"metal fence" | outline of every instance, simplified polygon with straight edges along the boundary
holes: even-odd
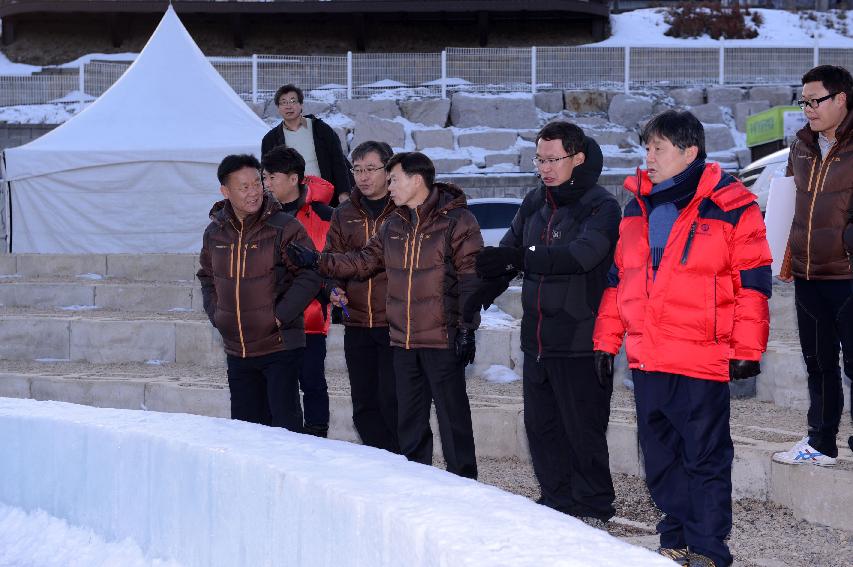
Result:
[[[828,63],[853,68],[853,49],[808,47],[727,47],[723,44],[719,47],[542,47],[520,48],[450,48],[438,53],[382,53],[315,56],[291,55],[254,55],[250,57],[210,57],[210,62],[245,101],[265,102],[281,84],[292,83],[306,90],[336,90],[341,97],[364,98],[383,93],[391,98],[400,95],[399,89],[408,89],[407,96],[446,97],[454,91],[523,92],[563,89],[605,89],[629,91],[642,88],[706,85],[798,84],[803,73],[813,66]],[[47,70],[31,76],[0,76],[0,106],[46,103],[60,99],[71,99],[75,90],[97,98],[109,88],[131,64],[124,62],[93,61],[76,70]]]

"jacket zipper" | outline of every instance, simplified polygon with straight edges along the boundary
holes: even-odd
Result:
[[[806,280],[810,279],[811,234],[812,230],[813,213],[817,195],[819,191],[823,188],[828,172],[830,162],[830,158],[833,154],[833,152],[838,146],[837,142],[829,151],[825,159],[822,160],[821,166],[818,171],[818,175],[815,181],[812,199],[810,206],[807,234],[807,251],[806,274]]]
[[[233,242],[229,244],[229,278],[234,278],[234,257],[233,253],[234,249],[234,245]]]
[[[236,312],[238,329],[241,346],[242,356],[244,359],[246,356],[246,350],[241,319],[240,296],[240,286],[241,274],[240,276],[241,253],[243,230],[243,222],[241,219],[238,238],[237,253],[237,267],[235,293],[236,299]]]
[[[537,310],[538,314],[537,329],[537,339],[538,347],[537,362],[540,362],[543,351],[543,348],[541,336],[542,316],[541,303],[541,289],[544,279],[544,275],[540,275],[537,293]],[[550,193],[546,187],[546,193],[549,203],[551,206],[551,211],[546,229],[545,240],[546,246],[550,244],[551,226],[556,211],[556,207],[553,201]]]
[[[373,276],[368,279],[368,292],[367,296],[368,310],[368,319],[369,323],[367,327],[372,328],[373,326],[372,301],[372,282]],[[370,238],[372,233],[370,229],[370,219],[366,217],[365,220],[365,245]]]
[[[680,263],[684,266],[687,262],[691,246],[694,238],[697,225],[697,221],[694,221],[691,226],[683,252]]]
[[[371,227],[371,222],[369,216],[366,211],[362,209],[361,212],[365,217],[365,245],[370,238],[376,234],[377,229],[389,206],[390,200],[378,217],[374,220],[372,230]],[[372,283],[374,276],[368,278],[368,295],[367,299],[368,303],[368,310],[369,328],[373,328],[372,297]]]
[[[411,240],[411,256],[409,264],[408,286],[407,295],[407,300],[406,343],[406,349],[410,350],[410,334],[411,312],[411,296],[412,280],[415,258],[415,247],[417,236],[417,231],[419,227],[419,215],[415,207],[416,221]]]
[[[714,316],[713,323],[714,341],[716,345],[719,342],[717,332],[717,274],[714,274],[714,283],[713,301]]]

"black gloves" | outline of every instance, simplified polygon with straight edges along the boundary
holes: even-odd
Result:
[[[523,270],[524,266],[524,249],[520,248],[504,247],[484,247],[476,258],[476,271],[479,277],[486,279],[495,278]]]
[[[455,340],[455,352],[459,360],[466,366],[474,362],[476,351],[475,333],[474,329],[458,328]]]
[[[756,376],[761,372],[759,361],[743,360],[738,360],[732,359],[729,363],[729,374],[730,380],[738,380]]]
[[[319,253],[311,249],[294,242],[290,242],[287,246],[286,249],[288,256],[293,263],[300,267],[316,270],[319,257]]]
[[[597,350],[593,352],[594,360],[594,367],[597,378],[601,387],[607,390],[612,390],[613,385],[614,363],[615,356],[613,354]]]

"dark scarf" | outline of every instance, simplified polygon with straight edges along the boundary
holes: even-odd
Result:
[[[701,158],[696,158],[685,170],[671,178],[653,186],[650,194],[644,198],[649,210],[649,240],[651,251],[652,268],[656,272],[661,260],[672,228],[681,210],[689,204],[695,194],[700,179],[704,171],[705,161]]]

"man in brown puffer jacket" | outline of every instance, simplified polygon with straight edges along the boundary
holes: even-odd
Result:
[[[315,267],[325,276],[346,279],[365,279],[384,269],[387,276],[386,316],[390,329],[390,341],[393,348],[398,404],[398,437],[401,451],[410,460],[431,465],[433,438],[429,423],[431,397],[435,403],[443,449],[448,472],[476,479],[477,471],[470,408],[465,385],[464,369],[475,357],[475,330],[479,324],[479,312],[462,317],[463,307],[478,287],[474,261],[484,243],[475,217],[467,208],[463,190],[450,184],[434,183],[435,169],[428,157],[417,152],[395,154],[386,164],[391,197],[397,207],[363,249],[341,254],[317,253],[298,245],[288,245],[288,252],[296,264]]]
[[[294,242],[313,250],[313,243],[301,224],[293,217],[282,212],[278,202],[262,190],[258,160],[250,155],[230,155],[222,161],[217,172],[225,200],[216,204],[211,212],[211,222],[205,231],[197,276],[201,282],[205,312],[222,336],[227,359],[232,418],[286,428],[292,431],[302,432],[302,417],[298,381],[305,341],[302,312],[320,290],[321,280],[316,273],[293,264],[284,251],[287,244]]]
[[[810,405],[807,417],[809,433],[788,451],[774,454],[773,461],[791,464],[835,465],[838,452],[836,441],[843,408],[843,396],[839,352],[843,353],[844,372],[853,379],[853,220],[853,78],[844,67],[822,65],[808,71],[802,78],[802,98],[799,102],[809,123],[797,133],[790,150],[786,175],[794,177],[796,188],[795,211],[789,238],[789,246],[779,278],[789,281],[793,277],[800,344],[807,371]],[[853,447],[853,436],[847,441]]]

